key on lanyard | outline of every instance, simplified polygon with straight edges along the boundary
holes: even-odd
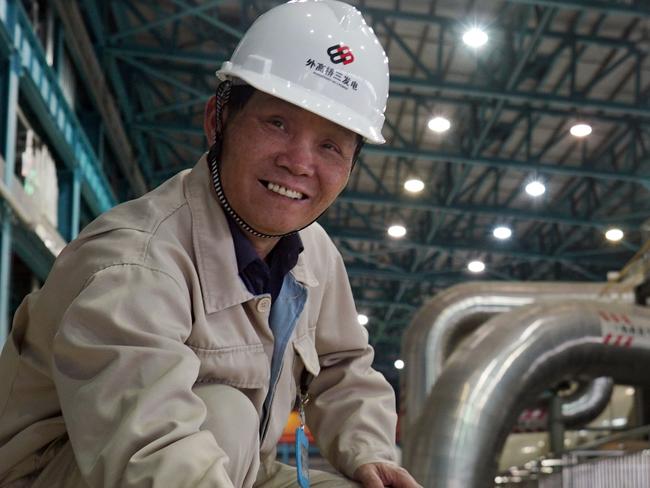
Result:
[[[309,400],[309,396],[307,392],[307,385],[309,381],[308,376],[303,374],[301,381],[298,406],[299,412],[300,425],[296,429],[295,435],[296,439],[295,450],[296,456],[297,478],[298,484],[300,488],[309,488],[310,484],[309,477],[308,457],[309,443],[305,430],[305,407]]]

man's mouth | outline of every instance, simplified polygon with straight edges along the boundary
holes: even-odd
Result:
[[[261,181],[264,186],[269,190],[273,192],[295,200],[301,200],[307,198],[303,193],[290,189],[278,184],[272,182],[266,181]]]

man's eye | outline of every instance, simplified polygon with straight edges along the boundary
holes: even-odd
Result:
[[[331,150],[339,154],[341,154],[339,147],[331,143],[324,143],[323,146],[326,149]]]
[[[284,128],[284,124],[282,120],[278,119],[272,119],[268,122],[272,125],[278,128]]]

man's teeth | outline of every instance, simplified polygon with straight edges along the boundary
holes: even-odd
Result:
[[[303,194],[301,193],[270,182],[267,184],[267,188],[272,191],[293,199],[302,199]]]

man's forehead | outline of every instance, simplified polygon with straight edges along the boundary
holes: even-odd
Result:
[[[261,104],[256,107],[267,107],[270,109],[276,108],[291,113],[308,114],[318,120],[343,136],[353,138],[356,140],[356,134],[352,131],[316,114],[284,100],[264,92],[257,90],[253,96],[254,102]]]

